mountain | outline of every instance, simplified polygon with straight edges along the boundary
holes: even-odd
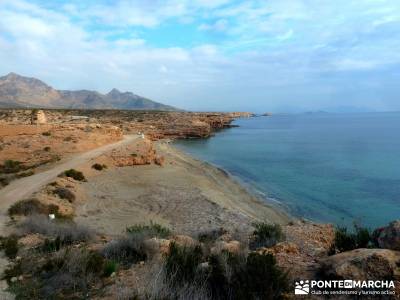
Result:
[[[30,107],[53,108],[70,108],[93,109],[116,109],[139,110],[165,110],[169,111],[178,109],[171,106],[165,105],[134,94],[130,92],[121,92],[115,89],[106,94],[102,94],[96,91],[82,90],[75,91],[61,90],[54,89],[38,79],[26,77],[14,73],[10,73],[0,78],[0,108],[15,108]]]

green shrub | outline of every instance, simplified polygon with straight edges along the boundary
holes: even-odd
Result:
[[[150,225],[134,225],[130,227],[129,226],[126,230],[128,234],[142,234],[148,238],[158,237],[159,238],[165,238],[170,237],[171,233],[170,229],[156,223],[151,222]]]
[[[58,220],[50,220],[47,216],[35,215],[28,218],[19,224],[19,228],[21,232],[25,234],[34,233],[38,233],[46,236],[52,239],[59,237],[63,244],[71,244],[77,242],[82,242],[87,241],[92,239],[94,235],[93,231],[87,227],[80,225],[74,223],[70,221]]]
[[[102,164],[96,163],[92,165],[92,168],[96,170],[100,171],[107,168],[108,167],[104,164]]]
[[[11,173],[16,173],[24,169],[21,162],[12,160],[5,160],[3,164],[4,165],[0,165],[0,173],[10,174]]]
[[[180,291],[190,292],[190,298],[197,299],[202,299],[203,294],[208,299],[283,299],[283,293],[288,292],[289,284],[287,274],[279,268],[273,255],[266,253],[251,253],[246,257],[247,254],[234,254],[224,251],[219,254],[215,254],[208,257],[204,256],[200,246],[189,247],[181,246],[171,242],[169,253],[166,256],[164,268],[166,283],[170,289],[161,289],[165,292],[159,296],[165,299],[178,299]],[[208,262],[207,267],[201,267],[202,262]],[[193,288],[188,290],[188,286]]]
[[[58,187],[52,192],[56,195],[62,199],[65,199],[69,201],[70,203],[74,202],[76,198],[74,193],[68,189],[63,187]]]
[[[198,240],[203,243],[208,243],[215,242],[218,238],[227,233],[228,233],[228,231],[221,227],[222,228],[214,229],[210,230],[201,232],[198,234]]]
[[[275,257],[271,254],[249,253],[244,270],[240,270],[235,273],[233,277],[232,284],[233,293],[236,299],[282,299],[283,293],[288,292],[289,288],[287,273],[283,272],[276,264]]]
[[[10,182],[10,179],[8,177],[4,177],[0,176],[0,188],[3,187],[7,186]]]
[[[202,262],[202,258],[203,254],[200,246],[189,247],[177,245],[174,241],[170,245],[169,252],[166,257],[165,264],[165,268],[167,277],[172,279],[171,284],[176,285],[187,283],[192,283],[196,277],[199,264]]]
[[[360,226],[354,225],[354,232],[349,232],[346,227],[337,227],[335,231],[335,238],[334,243],[331,248],[329,254],[333,254],[342,252],[349,251],[359,248],[364,248],[369,247],[372,243],[372,239],[371,234],[369,229]]]
[[[16,177],[18,178],[22,178],[31,176],[35,174],[36,173],[32,170],[24,172],[22,172],[17,174]]]
[[[78,181],[86,181],[86,179],[82,172],[74,169],[69,169],[64,172],[64,175]]]
[[[51,132],[47,131],[48,132],[43,132],[42,135],[45,136],[51,136]]]
[[[56,205],[52,204],[44,204],[38,200],[34,198],[30,198],[32,199],[28,199],[22,200],[13,204],[8,210],[8,214],[11,216],[16,215],[22,215],[26,216],[36,214],[57,214],[59,209],[60,208]]]
[[[117,262],[124,266],[128,267],[131,265],[147,259],[147,256],[143,245],[144,237],[141,235],[128,235],[128,236],[113,240],[106,244],[102,251],[103,256],[110,260]]]
[[[250,249],[256,249],[262,247],[272,247],[277,243],[285,239],[285,236],[280,225],[278,224],[269,224],[264,222],[254,223],[253,225],[255,228],[253,235],[250,241]]]
[[[1,249],[4,250],[6,256],[11,259],[14,259],[18,253],[19,248],[18,245],[18,237],[14,235],[12,235],[10,236],[1,238]]]
[[[109,277],[114,273],[116,272],[118,268],[118,264],[115,261],[111,260],[107,260],[104,265],[103,276],[108,277]]]

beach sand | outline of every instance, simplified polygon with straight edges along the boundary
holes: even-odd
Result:
[[[246,231],[250,230],[251,222],[258,221],[285,224],[291,219],[283,210],[258,198],[247,190],[224,171],[204,162],[199,161],[180,151],[164,141],[156,144],[157,154],[165,157],[164,166],[150,165],[116,168],[110,169],[90,178],[87,183],[83,183],[82,187],[85,192],[85,201],[77,207],[75,221],[85,224],[101,232],[112,235],[121,233],[129,226],[136,224],[147,224],[152,221],[169,227],[177,233],[194,235],[203,231],[223,227],[230,230]]]

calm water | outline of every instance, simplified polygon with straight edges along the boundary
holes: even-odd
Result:
[[[389,221],[400,218],[400,113],[365,113],[363,114],[309,114],[251,118],[235,121],[240,127],[220,131],[214,138],[199,140],[181,141],[175,142],[178,147],[194,156],[220,166],[249,184],[268,197],[278,199],[292,214],[314,220],[339,224],[351,225],[354,221],[370,227],[376,227],[385,224]]]

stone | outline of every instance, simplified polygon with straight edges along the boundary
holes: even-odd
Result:
[[[391,222],[388,226],[376,229],[373,235],[375,239],[375,241],[378,245],[381,248],[395,250],[400,251],[400,220],[396,220],[396,221]]]
[[[367,249],[363,248],[336,254],[320,261],[321,269],[322,273],[329,278],[336,278],[358,280],[372,280],[395,279],[400,279],[400,267],[398,264],[400,260],[400,252],[386,249]]]

